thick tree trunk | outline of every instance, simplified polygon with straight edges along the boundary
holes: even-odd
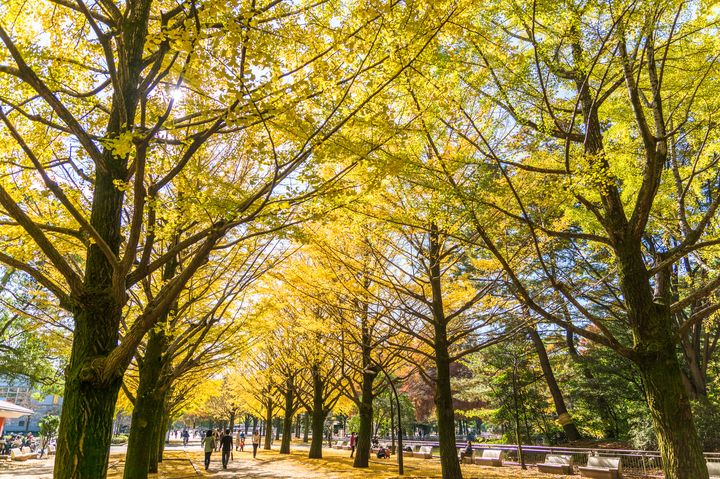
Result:
[[[556,412],[558,416],[558,420],[563,428],[566,436],[569,441],[576,441],[580,439],[580,435],[574,422],[572,416],[568,413],[565,402],[553,372],[551,364],[544,344],[539,334],[534,326],[527,328],[536,350],[540,364],[554,403]]]
[[[125,464],[124,479],[139,479],[147,477],[148,472],[157,472],[157,458],[160,438],[163,434],[163,419],[165,407],[165,401],[164,386],[160,380],[162,368],[162,355],[167,341],[165,335],[153,329],[149,334],[144,358],[139,362],[139,383],[132,417]],[[150,467],[150,455],[154,456],[154,468]]]
[[[268,402],[266,406],[265,431],[264,445],[263,447],[266,451],[271,449],[273,429],[272,431],[273,403],[271,399],[268,399]]]
[[[436,408],[442,475],[444,479],[462,479],[462,474],[457,453],[455,434],[454,410],[451,386],[449,348],[447,336],[446,318],[442,298],[440,259],[440,247],[438,229],[436,225],[432,223],[429,241],[430,278],[432,293],[432,308],[433,312],[435,360],[437,371],[434,400]]]
[[[629,320],[632,325],[635,345],[631,359],[639,366],[661,454],[666,479],[709,479],[708,470],[694,422],[689,398],[682,379],[673,329],[673,320],[669,307],[669,282],[661,271],[656,279],[655,294],[651,289],[642,255],[638,249],[629,248],[618,252],[618,262],[620,269],[620,281],[628,311]]]
[[[74,320],[73,343],[65,380],[64,399],[53,475],[55,479],[102,479],[106,478],[115,405],[121,384],[122,371],[106,371],[102,380],[98,378],[103,361],[118,343],[123,304],[113,294],[113,266],[97,244],[91,244],[87,251],[83,289],[73,312]],[[150,0],[128,2],[122,22],[121,36],[124,47],[117,55],[123,55],[120,64],[126,67],[125,74],[118,77],[120,91],[113,92],[111,111],[106,130],[106,137],[117,136],[125,126],[120,120],[124,116],[133,126],[140,95],[138,86],[150,12]],[[108,246],[113,254],[118,255],[122,240],[121,223],[124,194],[113,182],[127,179],[127,158],[119,159],[109,150],[104,152],[105,168],[96,168],[90,219],[91,225]]]
[[[323,434],[324,430],[324,425],[326,414],[322,407],[322,403],[320,406],[313,409],[312,414],[311,427],[312,425],[312,436],[309,453],[308,457],[312,459],[318,459],[322,458],[322,451],[324,436]]]
[[[358,433],[356,454],[353,463],[353,467],[360,468],[368,467],[370,452],[372,430],[373,408],[373,402],[374,396],[373,385],[377,372],[371,369],[367,369],[363,372],[362,393],[361,399],[357,404],[359,412],[359,429]]]
[[[92,264],[87,265],[88,286],[86,297],[82,298],[85,307],[75,313],[75,325],[71,355],[66,375],[54,473],[55,479],[102,479],[106,477],[115,406],[121,384],[121,373],[107,381],[99,381],[93,360],[100,360],[108,355],[117,345],[122,306],[117,304],[110,296],[111,272],[101,253],[92,245],[88,254]],[[114,189],[111,182],[112,178],[98,174],[96,182],[102,183],[110,180],[110,185],[96,184],[96,203],[104,203],[93,208],[107,208],[113,211],[120,206],[120,200],[111,192],[105,191],[108,187]],[[112,216],[119,220],[119,215]]]
[[[57,455],[55,459],[54,479],[102,479],[106,478],[112,432],[112,420],[120,386],[120,379],[108,385],[101,386],[80,380],[77,376],[77,371],[70,370],[66,380],[58,439]]]
[[[682,381],[680,366],[672,342],[667,339],[654,342],[648,341],[642,352],[638,363],[641,373],[662,459],[666,479],[708,479],[708,472],[701,443],[694,424],[692,412],[687,391]]]
[[[324,381],[318,368],[317,365],[312,365],[311,371],[313,382],[313,407],[312,412],[312,440],[308,458],[318,459],[322,457],[323,434],[325,418],[327,413],[324,406],[324,399],[323,395],[324,389]],[[307,439],[307,413],[306,416],[306,428],[305,435]]]
[[[294,414],[294,386],[292,376],[287,381],[287,389],[285,392],[285,406],[283,422],[283,429],[280,450],[280,454],[290,454],[290,447]]]

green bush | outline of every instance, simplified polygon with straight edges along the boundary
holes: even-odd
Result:
[[[126,444],[128,440],[128,435],[124,434],[116,434],[118,435],[113,435],[111,442],[112,445],[119,445]]]

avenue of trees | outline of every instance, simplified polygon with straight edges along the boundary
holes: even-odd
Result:
[[[462,478],[455,440],[457,432],[487,427],[514,443],[616,440],[659,450],[667,479],[707,479],[704,451],[716,448],[720,417],[717,346],[720,339],[720,126],[720,8],[710,2],[670,0],[553,1],[239,0],[7,0],[0,11],[0,375],[62,392],[63,399],[54,478],[106,478],[113,421],[119,409],[132,415],[124,477],[136,479],[158,470],[167,428],[179,418],[201,417],[266,429],[264,448],[270,448],[274,421],[282,433],[280,453],[289,453],[292,434],[311,442],[309,458],[320,458],[327,419],[341,414],[359,434],[355,467],[367,467],[372,435],[397,431],[398,402],[405,435],[430,424],[438,431],[443,478]]]

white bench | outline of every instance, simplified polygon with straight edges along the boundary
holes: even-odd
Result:
[[[707,462],[707,466],[710,478],[711,479],[720,479],[720,462]]]
[[[432,457],[432,446],[422,446],[415,452],[413,452],[413,457],[418,457],[426,459],[431,459]]]
[[[497,467],[502,466],[502,459],[503,451],[498,449],[483,449],[480,457],[475,457],[474,462],[479,465],[488,465]]]
[[[408,451],[408,450],[403,451],[403,455],[406,457],[413,457],[419,453],[419,449],[423,446],[419,444],[414,444],[416,445],[412,446],[412,451]],[[407,447],[409,446],[404,446]]]
[[[544,463],[537,465],[539,471],[544,473],[559,474],[572,474],[573,470],[573,459],[571,455],[547,454]]]
[[[333,449],[342,449],[346,441],[338,440],[333,447]]]
[[[595,479],[617,479],[621,478],[621,457],[609,457],[589,456],[587,465],[579,467],[580,473],[582,477],[587,477]]]
[[[30,452],[23,452],[21,448],[13,448],[10,452],[10,456],[11,460],[16,461],[25,461],[29,459],[37,458],[37,454]]]
[[[458,458],[462,464],[473,464],[473,456],[475,451],[474,450],[469,454],[468,455],[465,451],[467,446],[463,446],[458,448]]]

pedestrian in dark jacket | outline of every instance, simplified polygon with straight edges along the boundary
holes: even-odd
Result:
[[[225,429],[225,435],[221,438],[222,460],[223,469],[227,469],[227,466],[230,459],[233,444],[233,440],[230,429]]]

